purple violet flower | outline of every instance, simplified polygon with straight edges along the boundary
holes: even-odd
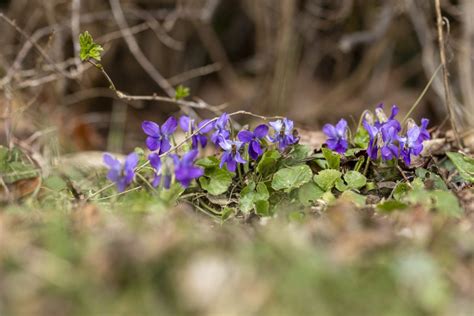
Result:
[[[191,181],[200,177],[204,175],[203,169],[194,165],[194,160],[198,154],[198,150],[191,150],[183,156],[181,161],[177,155],[172,155],[173,160],[175,165],[174,169],[175,175],[176,180],[185,188],[189,186]]]
[[[326,142],[327,147],[332,150],[341,154],[345,153],[347,151],[348,147],[347,135],[348,127],[347,120],[341,119],[335,126],[330,124],[325,124],[322,131],[326,134],[328,138]]]
[[[378,149],[378,140],[379,128],[369,124],[368,122],[364,120],[363,123],[364,128],[366,129],[369,135],[369,142],[367,150],[367,153],[370,159],[374,160],[377,159]]]
[[[421,122],[421,127],[417,126],[416,124],[408,129],[406,137],[401,138],[401,145],[402,147],[401,154],[407,166],[411,164],[411,156],[418,156],[422,152],[423,148],[423,141],[430,139],[429,131],[428,133],[427,128],[429,120],[424,117]]]
[[[201,145],[201,148],[205,148],[207,144],[207,138],[205,134],[209,133],[213,128],[213,124],[209,123],[210,120],[203,120],[196,126],[194,119],[189,118],[189,116],[184,115],[179,118],[179,124],[181,128],[184,132],[192,134],[196,130],[200,130],[196,135],[192,136],[192,149],[198,149],[198,146]]]
[[[395,116],[399,113],[399,109],[396,105],[392,105],[391,113],[389,117],[387,118],[383,110],[383,104],[379,104],[376,109],[375,111],[377,119],[377,120],[374,125],[378,128],[386,124],[390,124],[396,128],[398,132],[401,130],[401,124],[395,118]]]
[[[363,125],[369,135],[369,142],[367,150],[367,153],[370,159],[376,160],[380,148],[383,161],[384,160],[389,160],[395,157],[399,157],[399,151],[398,146],[393,142],[400,141],[398,134],[401,130],[401,125],[395,118],[399,111],[399,108],[395,105],[392,106],[391,115],[387,118],[383,110],[383,103],[376,107],[376,115],[377,119],[372,125],[364,118]]]
[[[399,158],[399,145],[394,143],[400,141],[396,127],[392,124],[386,124],[381,127],[381,131],[383,143],[383,145],[381,148],[381,156],[384,161],[388,161],[394,158]]]
[[[229,121],[229,116],[227,113],[223,113],[215,122],[213,126],[216,131],[211,135],[211,140],[215,145],[219,145],[222,140],[228,140],[230,136],[230,131],[226,129]]]
[[[162,168],[162,164],[160,156],[158,153],[153,153],[148,156],[148,157],[150,164],[153,168],[155,172],[154,178],[152,182],[152,186],[156,188],[160,185],[162,178],[163,172]],[[165,179],[166,181],[166,177],[165,175]],[[172,177],[167,176],[170,178]],[[168,183],[170,182],[169,180]]]
[[[294,123],[290,120],[286,118],[282,120],[278,120],[273,122],[269,122],[269,125],[274,129],[274,133],[273,137],[267,137],[273,143],[278,143],[280,150],[283,150],[290,145],[296,144],[299,139],[294,133]]]
[[[146,143],[147,147],[152,151],[158,150],[160,154],[167,152],[171,149],[171,145],[169,140],[170,136],[174,133],[177,127],[177,122],[174,117],[170,117],[161,127],[154,122],[150,121],[144,121],[142,124],[142,128],[147,136]]]
[[[253,132],[247,130],[243,130],[238,133],[237,137],[244,143],[248,143],[248,152],[250,156],[253,160],[257,160],[260,155],[262,155],[263,151],[260,143],[263,138],[268,134],[269,126],[263,124],[256,127]]]
[[[239,141],[234,141],[230,140],[222,139],[219,144],[219,145],[224,151],[223,155],[222,155],[220,164],[220,168],[222,168],[224,164],[227,164],[227,169],[232,172],[235,172],[238,163],[246,163],[246,160],[243,159],[240,154],[239,151],[243,143]]]
[[[123,192],[129,184],[133,181],[135,174],[134,169],[136,168],[139,159],[137,153],[132,153],[127,156],[123,165],[123,168],[120,161],[111,155],[107,153],[103,155],[103,161],[107,166],[109,170],[106,178],[115,183],[119,192]]]

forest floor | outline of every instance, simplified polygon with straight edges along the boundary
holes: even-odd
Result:
[[[472,315],[474,296],[474,200],[472,185],[462,180],[454,167],[444,164],[449,171],[436,173],[425,170],[407,170],[405,175],[414,188],[420,180],[421,188],[411,190],[405,198],[392,199],[403,194],[395,189],[395,182],[381,181],[376,190],[339,192],[333,188],[334,195],[311,202],[303,193],[292,202],[283,204],[269,216],[259,216],[254,213],[211,214],[204,209],[195,208],[196,200],[183,199],[177,203],[171,193],[155,195],[145,188],[117,196],[112,188],[99,192],[105,185],[104,168],[93,168],[93,155],[85,153],[88,157],[71,158],[47,178],[41,178],[20,164],[13,164],[17,178],[9,179],[9,200],[4,189],[0,217],[0,315],[157,315],[197,315],[411,315]],[[67,167],[78,160],[89,162],[86,171]],[[221,197],[206,197],[212,210],[222,204]],[[438,161],[451,161],[445,157]]]

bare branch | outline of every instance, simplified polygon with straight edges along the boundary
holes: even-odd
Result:
[[[122,35],[128,46],[131,52],[142,67],[148,74],[165,92],[169,97],[174,97],[174,89],[169,83],[156,69],[143,53],[138,44],[136,40],[132,34],[126,20],[122,9],[119,0],[109,0],[112,10],[113,15],[116,21],[120,28]]]
[[[443,19],[442,15],[441,10],[440,0],[435,0],[435,5],[437,20],[438,42],[439,42],[440,54],[441,63],[443,68],[443,81],[445,93],[445,103],[449,117],[454,133],[458,146],[461,147],[461,143],[454,116],[451,100],[451,93],[449,84],[447,64],[446,58],[445,47],[444,35],[443,28]]]

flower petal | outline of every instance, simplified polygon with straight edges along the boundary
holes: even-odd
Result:
[[[206,119],[202,121],[198,124],[198,129],[199,129],[201,134],[204,134],[210,132],[213,128],[213,124],[208,122],[210,122],[210,120]]]
[[[347,121],[343,119],[341,119],[336,125],[335,130],[336,128],[336,132],[339,137],[344,137],[346,134],[348,126]]]
[[[236,153],[234,158],[236,162],[241,163],[246,163],[247,161],[242,158],[239,152],[236,152]]]
[[[232,142],[225,139],[221,139],[219,142],[219,146],[224,150],[226,151],[230,151],[232,148]]]
[[[249,143],[254,137],[254,133],[251,132],[247,130],[243,130],[239,132],[237,136],[239,140],[245,143]]]
[[[149,150],[154,151],[159,149],[160,147],[160,143],[159,138],[153,137],[147,137],[146,141],[146,145]]]
[[[336,139],[337,137],[337,131],[335,127],[333,125],[329,124],[325,124],[322,130],[325,135],[330,138]]]
[[[192,165],[193,161],[194,161],[198,154],[198,150],[191,150],[185,154],[182,159],[183,164],[186,165]]]
[[[113,182],[117,182],[119,180],[120,176],[120,174],[121,170],[119,169],[120,170],[115,169],[111,169],[107,174],[107,179]]]
[[[265,137],[268,134],[269,128],[267,125],[263,124],[262,124],[258,126],[254,129],[254,136],[261,139]]]
[[[155,170],[160,171],[162,165],[160,155],[156,153],[153,153],[148,156],[148,157],[150,164]]]
[[[192,127],[192,123],[189,117],[189,116],[184,115],[179,118],[179,124],[181,128],[184,132],[189,132]]]
[[[269,122],[269,125],[274,129],[276,133],[280,133],[281,129],[282,131],[283,126],[283,122],[280,120],[276,120],[278,121]]]
[[[157,123],[150,121],[144,121],[142,124],[142,128],[145,134],[149,136],[155,137],[159,137],[161,134],[159,125]]]
[[[227,161],[227,167],[228,171],[233,172],[237,171],[236,170],[237,165],[235,160],[231,159]]]
[[[200,143],[202,148],[205,148],[207,144],[207,142],[208,140],[206,136],[202,135],[197,135],[196,137]]]
[[[158,187],[158,186],[161,182],[162,176],[158,174],[155,174],[155,176],[152,182],[152,186],[155,188]]]
[[[139,159],[137,153],[133,152],[127,156],[124,165],[124,170],[132,170],[137,166]]]
[[[389,118],[389,120],[393,120],[395,116],[399,113],[399,109],[396,105],[392,105],[391,114]]]
[[[120,161],[115,158],[111,155],[107,153],[103,155],[103,162],[112,169],[120,169],[121,167]]]
[[[171,149],[171,145],[168,139],[164,138],[161,140],[160,153],[161,154],[162,154],[169,151]]]
[[[174,133],[177,127],[177,122],[175,118],[173,117],[169,117],[165,123],[164,122],[161,128],[161,132],[165,135],[170,135]]]
[[[251,148],[253,153],[254,152],[257,155],[256,158],[252,157],[254,159],[258,158],[263,152],[262,148],[261,147],[259,142],[258,141],[254,141],[250,143],[249,148]]]

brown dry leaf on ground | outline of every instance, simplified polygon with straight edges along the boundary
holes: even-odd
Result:
[[[10,184],[6,184],[5,186],[0,186],[0,203],[4,203],[6,202],[18,200],[23,198],[33,193],[38,190],[41,184],[41,177],[34,177],[36,178],[24,179],[20,180]]]

